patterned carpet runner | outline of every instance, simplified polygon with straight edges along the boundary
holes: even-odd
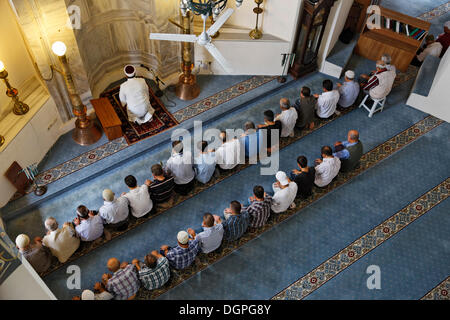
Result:
[[[150,102],[155,111],[153,115],[153,119],[149,122],[139,125],[135,123],[131,123],[128,119],[127,111],[126,107],[123,107],[119,99],[120,87],[117,87],[102,94],[101,97],[105,97],[109,99],[122,123],[122,129],[126,140],[129,145],[133,144],[174,127],[179,124],[173,116],[165,107],[160,100],[156,97],[151,88],[149,88],[150,96]]]

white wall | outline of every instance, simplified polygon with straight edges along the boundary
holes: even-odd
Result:
[[[22,264],[4,281],[0,287],[0,300],[57,300],[54,295],[31,266],[26,259],[22,259]]]
[[[215,45],[219,48],[221,52],[231,65],[233,70],[231,73],[225,72],[222,68],[209,54],[203,47],[195,45],[195,61],[197,68],[199,60],[205,64],[212,62],[211,69],[214,74],[225,74],[240,75],[244,74],[255,75],[280,75],[283,70],[281,63],[282,53],[289,53],[292,48],[300,10],[302,4],[302,0],[283,0],[281,5],[279,1],[271,0],[265,0],[262,7],[264,11],[259,20],[259,27],[263,34],[262,39],[256,40],[251,40],[247,33],[255,27],[256,16],[253,12],[253,8],[257,6],[254,1],[246,0],[240,8],[236,9],[234,13],[223,28],[219,37],[213,40]],[[235,1],[229,1],[229,7],[235,8]],[[244,31],[238,33],[232,28],[239,28]],[[201,73],[208,73],[209,71],[200,70]]]
[[[0,23],[0,61],[3,61],[9,74],[8,78],[12,86],[20,89],[25,82],[35,75],[35,70],[31,59],[28,53],[14,15],[8,3],[6,0],[2,0],[0,3],[0,10],[1,14]],[[5,96],[6,88],[2,80],[0,86],[0,120],[5,116],[5,112],[10,111],[12,106],[11,99]],[[1,131],[0,134],[5,135]]]
[[[6,134],[6,139],[8,139],[8,144],[0,153],[0,187],[2,191],[0,194],[0,207],[4,206],[14,194],[16,191],[15,187],[7,180],[4,173],[15,160],[23,167],[40,162],[48,151],[60,136],[60,129],[62,125],[54,100],[48,97],[45,103],[20,131],[17,135],[11,139]]]
[[[411,94],[407,102],[408,105],[424,112],[428,113],[445,121],[450,122],[450,89],[450,50],[449,49],[441,60],[438,70],[435,77],[428,97],[415,94]]]
[[[353,0],[337,0],[331,10],[325,30],[321,46],[319,50],[318,58],[319,64],[319,70],[322,72],[327,71],[323,69],[324,63],[328,55],[334,47],[344,27],[349,13],[353,3]]]

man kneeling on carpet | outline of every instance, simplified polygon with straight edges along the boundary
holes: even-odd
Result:
[[[144,78],[136,78],[136,71],[135,67],[131,65],[126,65],[124,70],[128,80],[120,86],[120,92],[119,96],[121,102],[124,107],[127,106],[128,117],[129,121],[133,123],[135,122],[139,125],[151,121],[155,111],[151,106],[149,94],[149,88]]]

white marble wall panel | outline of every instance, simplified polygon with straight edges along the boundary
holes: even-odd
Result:
[[[181,49],[179,43],[158,41],[149,41],[149,32],[178,33],[177,28],[168,23],[168,18],[176,18],[179,14],[178,1],[144,0],[66,0],[66,6],[77,5],[81,10],[81,29],[75,31],[75,35],[93,96],[97,96],[104,90],[106,85],[123,78],[122,67],[129,63],[137,65],[144,64],[158,71],[162,77],[167,77],[180,70]]]

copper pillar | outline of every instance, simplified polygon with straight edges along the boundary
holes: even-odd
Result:
[[[176,85],[175,94],[182,100],[190,100],[194,99],[198,97],[200,93],[200,89],[197,84],[195,75],[192,74],[193,67],[191,49],[192,51],[191,42],[182,42],[182,57],[183,61],[181,66],[183,73],[180,75],[178,84]],[[185,16],[182,16],[183,28],[183,34],[191,34],[190,24],[191,26],[190,19],[191,15],[189,11],[188,11]]]
[[[64,54],[63,56],[59,56],[59,60],[61,65],[62,73],[64,77],[69,95],[71,101],[73,114],[77,117],[74,130],[72,136],[74,141],[79,144],[84,146],[93,144],[99,140],[102,136],[102,132],[95,122],[94,122],[87,117],[87,109],[76,90],[72,75],[68,63],[67,58]]]

